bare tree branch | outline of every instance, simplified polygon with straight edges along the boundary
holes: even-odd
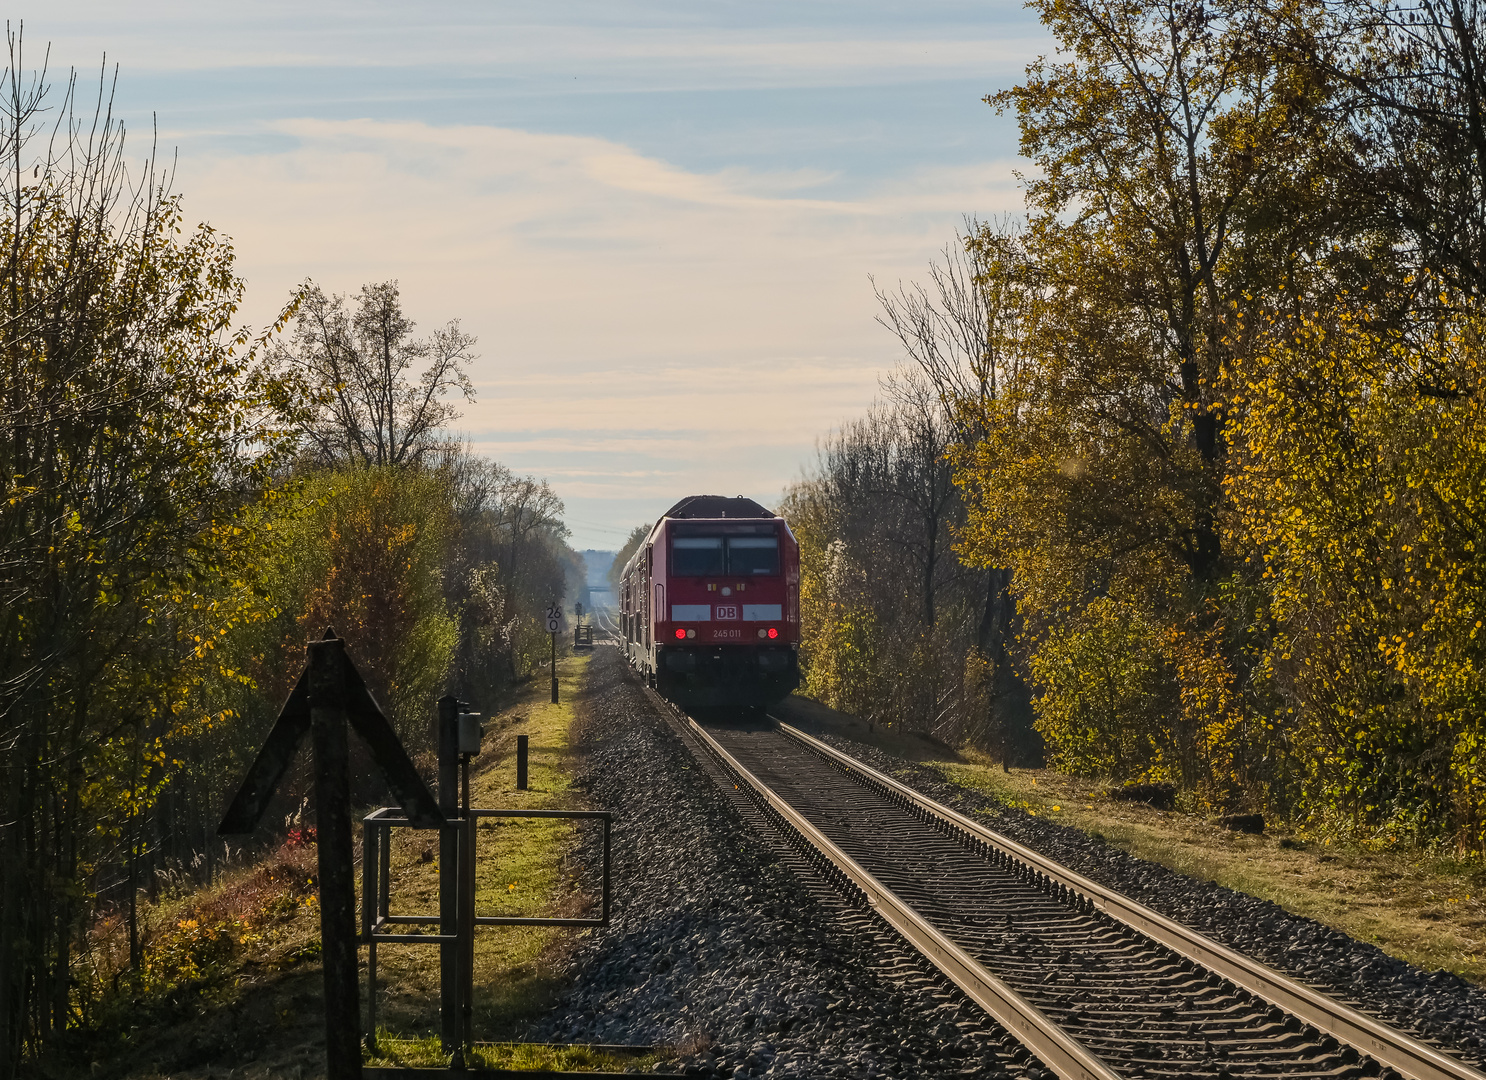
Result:
[[[473,402],[475,391],[467,373],[476,338],[461,331],[455,319],[426,339],[412,338],[414,324],[402,311],[396,281],[366,284],[351,302],[343,295],[328,295],[312,281],[306,285],[291,344],[275,349],[275,364],[298,377],[310,402],[300,426],[306,449],[324,463],[348,463],[364,467],[415,464],[439,445],[438,433],[461,415],[446,398],[456,393]]]

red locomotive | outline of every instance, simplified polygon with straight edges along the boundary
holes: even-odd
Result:
[[[669,699],[686,709],[761,710],[788,695],[799,683],[799,548],[786,522],[751,499],[701,495],[682,500],[665,513],[624,568],[619,601],[628,663]]]

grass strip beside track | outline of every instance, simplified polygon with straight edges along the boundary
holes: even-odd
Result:
[[[472,1047],[466,1058],[467,1068],[479,1069],[574,1071],[597,1070],[619,1073],[632,1065],[646,1071],[661,1058],[654,1051],[630,1053],[603,1047],[573,1046],[551,1046],[527,1043],[479,1043]],[[365,1060],[368,1065],[408,1068],[438,1068],[446,1064],[436,1035],[416,1039],[401,1039],[390,1036],[379,1036],[379,1055]]]
[[[314,844],[285,845],[256,863],[234,866],[212,887],[197,888],[184,878],[167,882],[157,903],[140,905],[146,952],[145,972],[133,981],[124,970],[116,992],[47,1055],[43,1071],[57,1080],[200,1080],[228,1075],[244,1080],[313,1080],[324,1075],[324,1031]],[[483,753],[474,760],[471,783],[474,806],[581,809],[584,803],[571,784],[570,734],[589,656],[559,656],[560,705],[549,704],[546,672],[516,690],[514,700],[488,717]],[[482,914],[578,916],[596,908],[599,881],[579,881],[567,862],[576,826],[570,821],[535,819],[503,823],[479,832],[478,900]],[[492,927],[477,932],[475,1036],[481,1040],[517,1039],[529,1020],[550,1005],[561,986],[560,963],[584,931],[547,927]],[[379,950],[379,1019],[385,1057],[366,1060],[379,1065],[436,1065],[438,1016],[438,947],[382,945]],[[410,830],[394,830],[391,885],[394,913],[437,913],[437,838]],[[563,1071],[607,1070],[651,1061],[591,1048],[487,1046],[480,1053],[490,1067]],[[107,975],[127,967],[127,936],[117,915],[96,924],[81,958]],[[516,734],[530,737],[530,790],[514,791]]]
[[[1486,983],[1486,872],[1481,864],[1418,848],[1371,851],[1355,844],[1289,835],[1252,835],[1230,831],[1202,817],[1114,800],[1104,795],[1105,786],[1043,770],[1014,770],[1009,776],[996,764],[967,762],[937,762],[932,765],[950,782],[988,794],[1003,803],[1098,837],[1139,858],[1273,902],[1288,911],[1308,917],[1425,969],[1445,969],[1477,983]]]
[[[523,688],[516,702],[487,718],[484,745],[471,770],[471,805],[484,808],[560,809],[581,808],[583,802],[571,785],[569,733],[588,655],[559,657],[560,704],[548,702],[548,680],[540,678]],[[599,828],[598,824],[557,819],[485,819],[477,831],[476,910],[482,916],[587,916],[600,882],[581,880],[566,858],[579,828]],[[477,1040],[516,1038],[528,1020],[551,1004],[560,985],[555,962],[582,931],[556,927],[485,927],[476,931],[473,1034]],[[438,946],[383,945],[379,949],[379,1050],[391,1056],[366,1057],[367,1064],[428,1064],[427,1046],[437,1047],[439,989]],[[429,833],[394,829],[391,870],[391,914],[430,914],[438,911],[438,843]],[[521,1066],[492,1060],[489,1067],[565,1069],[609,1066],[612,1062],[586,1066],[556,1050],[534,1047],[520,1052]],[[529,788],[522,792],[515,789],[516,735],[529,739]]]

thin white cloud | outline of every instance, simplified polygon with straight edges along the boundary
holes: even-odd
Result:
[[[183,154],[180,179],[191,213],[210,208],[210,219],[236,237],[259,303],[269,304],[307,275],[342,290],[372,279],[398,276],[421,310],[436,298],[443,314],[420,310],[425,322],[455,315],[481,321],[486,355],[548,356],[608,369],[632,361],[668,363],[727,379],[726,361],[746,360],[799,369],[800,376],[839,364],[809,357],[858,358],[863,339],[877,340],[865,275],[919,274],[928,255],[949,239],[963,212],[996,214],[1020,207],[1010,162],[971,168],[927,169],[856,199],[828,201],[761,195],[744,169],[696,175],[608,140],[489,127],[441,127],[409,122],[297,120],[276,126],[298,144],[285,152],[210,158]],[[527,373],[488,368],[492,379]]]
[[[483,127],[440,127],[408,122],[296,120],[276,126],[294,145],[279,153],[183,158],[180,181],[191,214],[204,211],[236,240],[257,323],[262,324],[295,284],[310,276],[330,290],[352,292],[365,281],[399,278],[408,309],[425,331],[455,316],[479,338],[478,399],[460,423],[477,445],[517,468],[552,476],[563,497],[590,500],[676,497],[697,490],[775,492],[796,475],[819,435],[861,411],[875,395],[878,375],[896,361],[892,342],[876,323],[869,272],[886,281],[921,275],[930,256],[952,237],[963,213],[998,214],[1021,204],[1010,163],[921,171],[850,199],[799,199],[793,186],[737,168],[697,174],[606,139]]]

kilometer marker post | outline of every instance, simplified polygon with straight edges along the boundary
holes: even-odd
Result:
[[[559,702],[558,680],[556,665],[556,645],[557,635],[561,628],[562,613],[560,607],[554,602],[546,611],[547,629],[551,637],[551,703],[555,704]]]

